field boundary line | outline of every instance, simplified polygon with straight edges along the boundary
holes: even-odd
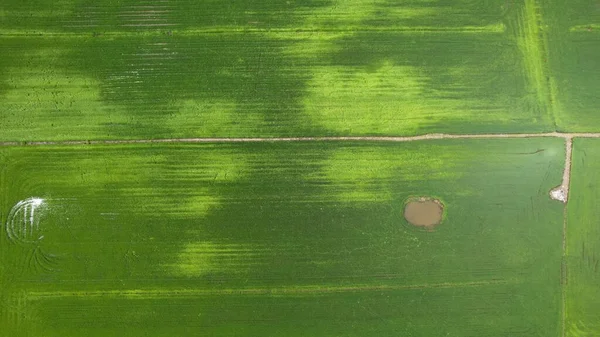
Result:
[[[570,186],[570,180],[572,165],[572,160],[573,138],[566,138],[566,154],[565,165],[563,173],[563,180],[561,187],[566,193],[567,198],[563,210],[562,246],[560,278],[561,295],[560,293],[561,308],[560,306],[561,312],[560,318],[561,326],[561,336],[565,337],[567,332],[566,329],[566,301],[567,295],[566,290],[568,282],[567,236],[568,216],[568,198]]]
[[[560,296],[560,321],[561,337],[565,337],[567,332],[566,323],[566,300],[567,296],[566,291],[568,280],[568,274],[567,253],[566,248],[567,226],[567,212],[568,204],[565,204],[563,211],[563,222],[562,245],[562,249],[560,277],[560,287],[561,291]]]
[[[577,138],[600,138],[600,133],[570,133],[551,132],[547,133],[501,133],[479,134],[429,134],[413,136],[335,136],[281,137],[208,137],[186,138],[131,139],[101,140],[74,140],[52,141],[0,141],[0,146],[4,147],[11,146],[43,146],[66,145],[100,145],[123,144],[169,143],[231,143],[286,142],[316,142],[321,141],[325,142],[346,141],[394,142],[406,142],[428,140],[457,139],[491,139],[530,138],[551,137],[568,139]]]
[[[212,289],[131,289],[72,291],[29,292],[27,296],[28,300],[39,300],[61,298],[86,298],[109,297],[122,297],[132,299],[165,298],[200,296],[241,295],[269,295],[273,296],[296,295],[315,295],[335,293],[403,290],[432,289],[463,288],[508,284],[516,284],[520,281],[512,280],[488,280],[486,281],[458,282],[453,282],[407,285],[375,285],[353,286],[321,286],[278,287],[272,288],[242,288]]]

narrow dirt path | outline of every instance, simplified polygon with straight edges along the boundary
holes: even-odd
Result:
[[[573,137],[565,137],[565,161],[562,179],[562,181],[560,185],[550,191],[550,197],[555,200],[562,201],[560,202],[566,203],[568,199],[569,193],[570,179],[571,163],[572,157]]]
[[[372,141],[405,142],[427,140],[450,139],[483,139],[506,138],[525,138],[548,137],[557,137],[566,139],[579,137],[582,138],[600,138],[600,133],[563,133],[554,132],[550,133],[530,133],[508,134],[501,133],[495,134],[431,134],[415,136],[342,136],[320,137],[248,137],[226,138],[176,138],[154,139],[133,139],[111,140],[76,140],[54,141],[26,141],[22,142],[14,141],[6,141],[0,142],[0,146],[20,146],[85,145],[135,144],[142,143],[237,143],[260,142],[288,142],[331,141]]]

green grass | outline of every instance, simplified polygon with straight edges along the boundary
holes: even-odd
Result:
[[[559,336],[562,205],[549,199],[547,191],[560,183],[564,152],[563,140],[552,138],[525,139],[427,141],[406,143],[293,143],[27,147],[6,147],[0,153],[0,213],[3,226],[0,245],[0,336],[181,336],[185,335],[246,336],[536,336]],[[44,236],[34,244],[18,244],[8,239],[4,228],[11,206],[33,196],[46,200],[35,213],[40,221],[35,236]],[[445,221],[433,232],[417,229],[404,222],[401,206],[408,197],[424,195],[437,197],[445,203]]]
[[[600,163],[597,159],[600,154],[599,141],[590,139],[576,139],[574,145],[570,199],[568,206],[567,241],[567,261],[566,312],[567,337],[580,337],[595,336],[600,334],[600,323],[597,318],[600,311],[600,289],[598,285],[600,278],[599,260],[600,246],[600,230],[598,226],[597,205],[600,195],[598,188],[600,181]]]
[[[555,125],[545,58],[547,48],[538,18],[539,6],[532,0],[523,4],[502,0],[480,2],[460,0],[437,3],[410,1],[400,4],[389,1],[243,1],[232,4],[220,1],[179,1],[177,5],[105,1],[92,5],[82,1],[63,1],[51,6],[39,1],[10,1],[0,4],[0,44],[5,52],[0,62],[0,139],[10,141],[132,138],[367,135],[412,135],[428,133],[509,133],[554,131]],[[161,23],[173,26],[148,26]]]

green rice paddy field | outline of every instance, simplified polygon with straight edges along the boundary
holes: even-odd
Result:
[[[564,152],[563,141],[551,137],[529,140],[411,142],[401,144],[321,143],[100,146],[74,147],[15,147],[2,150],[3,161],[1,203],[3,211],[32,196],[45,200],[35,209],[34,224],[30,220],[31,206],[7,217],[13,238],[2,236],[2,320],[6,336],[171,336],[175,335],[242,336],[372,336],[393,335],[436,336],[556,336],[559,330],[562,205],[549,199],[546,191],[560,183]],[[403,203],[410,195],[435,195],[448,206],[444,222],[434,233],[408,225],[402,215]]]
[[[4,48],[0,64],[2,140],[37,140],[151,138],[219,136],[408,135],[441,132],[450,133],[537,132],[554,130],[554,93],[546,58],[548,37],[540,18],[542,9],[536,1],[360,1],[240,1],[233,4],[226,1],[95,1],[68,1],[60,2],[9,0],[0,13],[0,43]]]
[[[600,140],[577,140],[573,157],[573,176],[572,187],[575,192],[568,206],[568,230],[567,243],[568,281],[566,289],[567,319],[568,336],[592,336],[600,334],[600,322],[599,318],[600,308],[599,266],[600,250],[599,221],[595,215],[600,195],[599,187],[600,181],[600,163],[597,159],[600,155]]]
[[[574,138],[570,181],[562,179],[568,153],[563,136],[420,140],[403,142],[362,140],[182,142],[182,138],[379,136],[521,134],[600,132],[600,4],[592,0],[300,0],[296,1],[134,0],[2,0],[0,10],[0,337],[154,336],[454,336],[577,337],[600,336],[600,228],[595,216],[600,192],[600,139]],[[406,202],[421,195],[439,199],[444,205],[442,224],[429,230],[408,224],[403,215]],[[569,188],[567,204],[551,199],[548,191],[562,184]],[[154,139],[171,140],[167,143],[148,143]]]

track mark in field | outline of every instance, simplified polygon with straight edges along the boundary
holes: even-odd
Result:
[[[40,218],[39,214],[43,209],[44,200],[40,198],[32,197],[18,202],[10,211],[8,215],[5,230],[10,241],[15,243],[26,244],[38,242],[43,239],[43,235],[41,235],[40,222]]]
[[[444,283],[409,285],[404,285],[344,286],[321,287],[317,286],[293,287],[267,288],[214,289],[210,290],[204,289],[178,289],[174,290],[160,289],[141,289],[119,290],[83,291],[30,292],[27,296],[29,300],[38,300],[69,297],[74,298],[121,297],[132,299],[165,298],[200,296],[233,295],[271,295],[275,296],[296,295],[317,295],[333,293],[381,291],[428,289],[465,288],[519,283],[517,281],[503,280],[488,280],[490,281]]]
[[[27,266],[31,271],[38,273],[48,273],[57,271],[57,266],[58,258],[56,255],[47,253],[42,247],[36,246],[28,257]]]
[[[518,34],[517,41],[523,57],[525,75],[528,80],[531,92],[535,94],[536,98],[536,104],[549,116],[556,127],[556,121],[554,105],[556,101],[556,86],[553,79],[550,74],[548,62],[548,57],[549,53],[546,33],[543,21],[542,10],[538,3],[538,0],[525,0],[523,8],[518,23]]]
[[[40,198],[32,197],[18,202],[9,212],[5,226],[5,231],[9,242],[16,244],[15,246],[23,249],[21,256],[23,257],[12,264],[13,268],[9,272],[15,276],[21,276],[26,272],[43,273],[56,271],[57,261],[57,256],[46,252],[40,244],[44,240],[43,228],[40,224],[40,219],[45,210],[45,200]]]

